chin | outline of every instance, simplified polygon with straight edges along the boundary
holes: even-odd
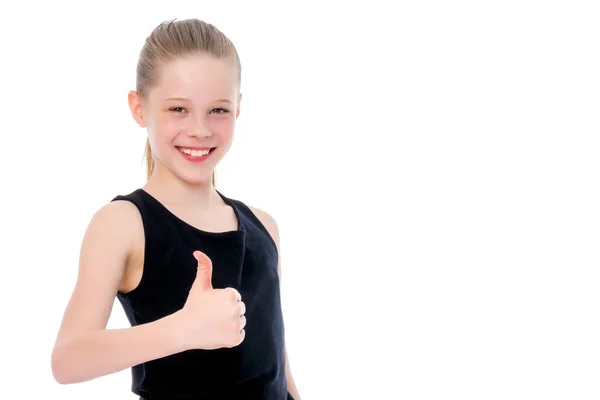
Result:
[[[212,173],[201,173],[190,171],[176,171],[175,174],[179,179],[187,184],[192,185],[204,185],[212,183]]]

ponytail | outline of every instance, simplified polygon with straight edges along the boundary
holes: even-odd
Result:
[[[147,176],[147,180],[149,180],[154,170],[155,165],[149,140],[149,137],[146,142],[145,151],[146,168]]]
[[[155,168],[155,164],[154,159],[152,152],[150,143],[148,138],[146,142],[145,151],[146,168],[147,176],[147,180],[149,180]],[[217,188],[216,187],[216,172],[217,171],[213,170],[212,175],[212,181],[213,187]]]

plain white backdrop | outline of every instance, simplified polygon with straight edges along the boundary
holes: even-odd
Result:
[[[241,56],[243,102],[233,147],[217,169],[218,188],[226,195],[267,210],[279,222],[282,244],[282,299],[292,369],[303,400],[338,399],[596,399],[600,397],[599,248],[600,240],[599,139],[600,16],[592,1],[418,2],[208,2],[38,2],[4,3],[0,8],[1,225],[0,334],[2,398],[131,399],[129,370],[77,385],[60,386],[51,378],[50,355],[63,312],[76,279],[80,242],[92,214],[117,194],[128,193],[144,184],[143,151],[146,132],[135,125],[127,106],[127,92],[134,87],[136,58],[145,38],[156,25],[167,19],[197,17],[215,24],[233,40]],[[108,327],[128,327],[120,305],[116,302]]]

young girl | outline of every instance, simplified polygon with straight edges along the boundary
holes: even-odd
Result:
[[[265,212],[223,195],[214,187],[214,169],[230,148],[241,101],[240,87],[241,67],[237,52],[230,40],[211,24],[194,19],[162,23],[149,35],[141,52],[137,70],[137,89],[129,94],[129,105],[135,121],[148,132],[147,151],[148,181],[144,186],[126,195],[118,195],[93,216],[83,239],[77,283],[64,315],[52,357],[52,369],[55,379],[62,384],[81,382],[132,368],[132,392],[146,400],[197,399],[241,399],[280,400],[300,398],[291,374],[284,342],[284,327],[280,299],[279,272],[279,235],[275,220]],[[119,300],[132,327],[123,329],[106,329],[115,295]]]

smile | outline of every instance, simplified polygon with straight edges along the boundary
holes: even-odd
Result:
[[[182,147],[176,146],[180,154],[182,154],[187,160],[196,162],[200,161],[204,161],[213,152],[216,147],[210,148],[194,148]]]

